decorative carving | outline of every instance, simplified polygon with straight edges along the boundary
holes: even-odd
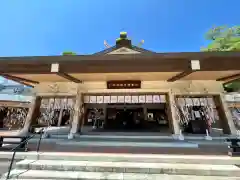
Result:
[[[58,93],[60,90],[59,85],[56,83],[52,84],[50,84],[49,87],[51,92],[56,93]]]

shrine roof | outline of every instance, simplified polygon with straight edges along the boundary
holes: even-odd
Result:
[[[204,78],[204,72],[214,72],[214,77],[212,73],[206,75],[216,80],[227,75],[229,76],[235,74],[235,76],[239,76],[240,70],[240,52],[181,52],[179,53],[146,53],[124,54],[106,54],[84,55],[49,56],[21,57],[0,57],[0,74],[4,77],[13,80],[15,79],[9,76],[19,76],[21,75],[24,80],[24,76],[32,78],[35,75],[39,75],[45,79],[51,76],[56,76],[51,71],[51,65],[56,63],[59,64],[59,72],[65,73],[64,78],[71,79],[67,74],[78,74],[77,77],[86,77],[79,74],[104,73],[147,73],[149,72],[160,73],[175,72],[173,73],[189,72],[191,60],[199,60],[201,68],[198,72],[195,72],[186,77],[193,77],[190,75],[197,75],[192,80],[200,80],[199,75],[203,80],[208,78]],[[54,82],[59,80],[53,78]],[[182,74],[181,76],[186,76],[186,74]],[[33,83],[37,82],[33,79]],[[163,78],[162,80],[168,80]]]

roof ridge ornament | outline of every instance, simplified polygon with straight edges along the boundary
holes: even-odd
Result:
[[[130,47],[131,49],[132,45],[131,40],[128,38],[127,33],[128,32],[120,32],[120,37],[116,39],[116,46],[117,48],[122,47]],[[108,41],[104,40],[104,46],[107,48],[111,48],[111,46],[106,42]],[[141,47],[144,43],[144,40],[142,40],[138,43],[137,47]]]

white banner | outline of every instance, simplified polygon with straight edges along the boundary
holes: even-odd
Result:
[[[131,103],[131,96],[125,96],[125,103]]]
[[[146,103],[153,103],[153,96],[151,95],[147,95],[146,98]]]
[[[102,104],[104,102],[103,97],[104,96],[97,96],[97,103]]]
[[[166,95],[132,95],[134,96],[129,95],[123,96],[125,95],[116,96],[118,95],[109,96],[111,95],[104,96],[98,95],[100,96],[90,96],[86,95],[85,97],[84,95],[84,103],[96,103],[100,104],[105,103],[105,104],[112,103],[149,103],[166,103]],[[192,102],[191,99],[190,102]]]
[[[90,103],[96,103],[96,96],[90,96],[89,104]]]
[[[153,103],[161,103],[160,95],[153,95]]]
[[[133,102],[134,104],[139,102],[138,96],[132,96],[131,100],[132,104]]]
[[[117,103],[117,98],[119,97],[115,96],[111,96],[111,103]]]
[[[124,103],[124,99],[125,101],[124,96],[118,96],[117,98],[117,102],[120,103]]]
[[[139,98],[139,103],[145,103],[146,102],[145,95],[140,95]]]
[[[111,101],[110,100],[110,96],[104,96],[104,103],[110,103]]]

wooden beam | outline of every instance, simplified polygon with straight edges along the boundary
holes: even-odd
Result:
[[[28,83],[22,82],[17,82],[19,83],[29,87],[32,87],[33,89],[34,86]]]
[[[15,81],[25,82],[35,84],[39,84],[39,82],[32,80],[27,79],[15,76],[9,75],[10,74],[0,73],[0,75],[7,79],[9,79]]]
[[[69,75],[69,74],[62,72],[57,72],[56,74],[59,76],[64,78],[72,82],[78,83],[82,83],[82,81],[74,77]]]
[[[188,70],[186,71],[184,71],[174,76],[167,80],[169,82],[173,82],[179,80],[184,77],[187,76],[192,73],[196,71]]]
[[[236,74],[224,77],[220,78],[219,78],[215,81],[234,81],[240,78],[240,73],[239,73],[237,74]]]
[[[13,78],[13,79],[8,77],[4,75],[0,75],[5,78],[13,81],[26,86],[31,87],[33,88],[34,86],[25,82],[21,81],[18,80]]]
[[[22,84],[29,87],[35,87],[33,85],[23,81],[26,80],[24,78],[20,78],[13,76],[5,74],[1,74],[0,72],[0,76],[1,76],[5,78],[16,82],[20,84]]]

